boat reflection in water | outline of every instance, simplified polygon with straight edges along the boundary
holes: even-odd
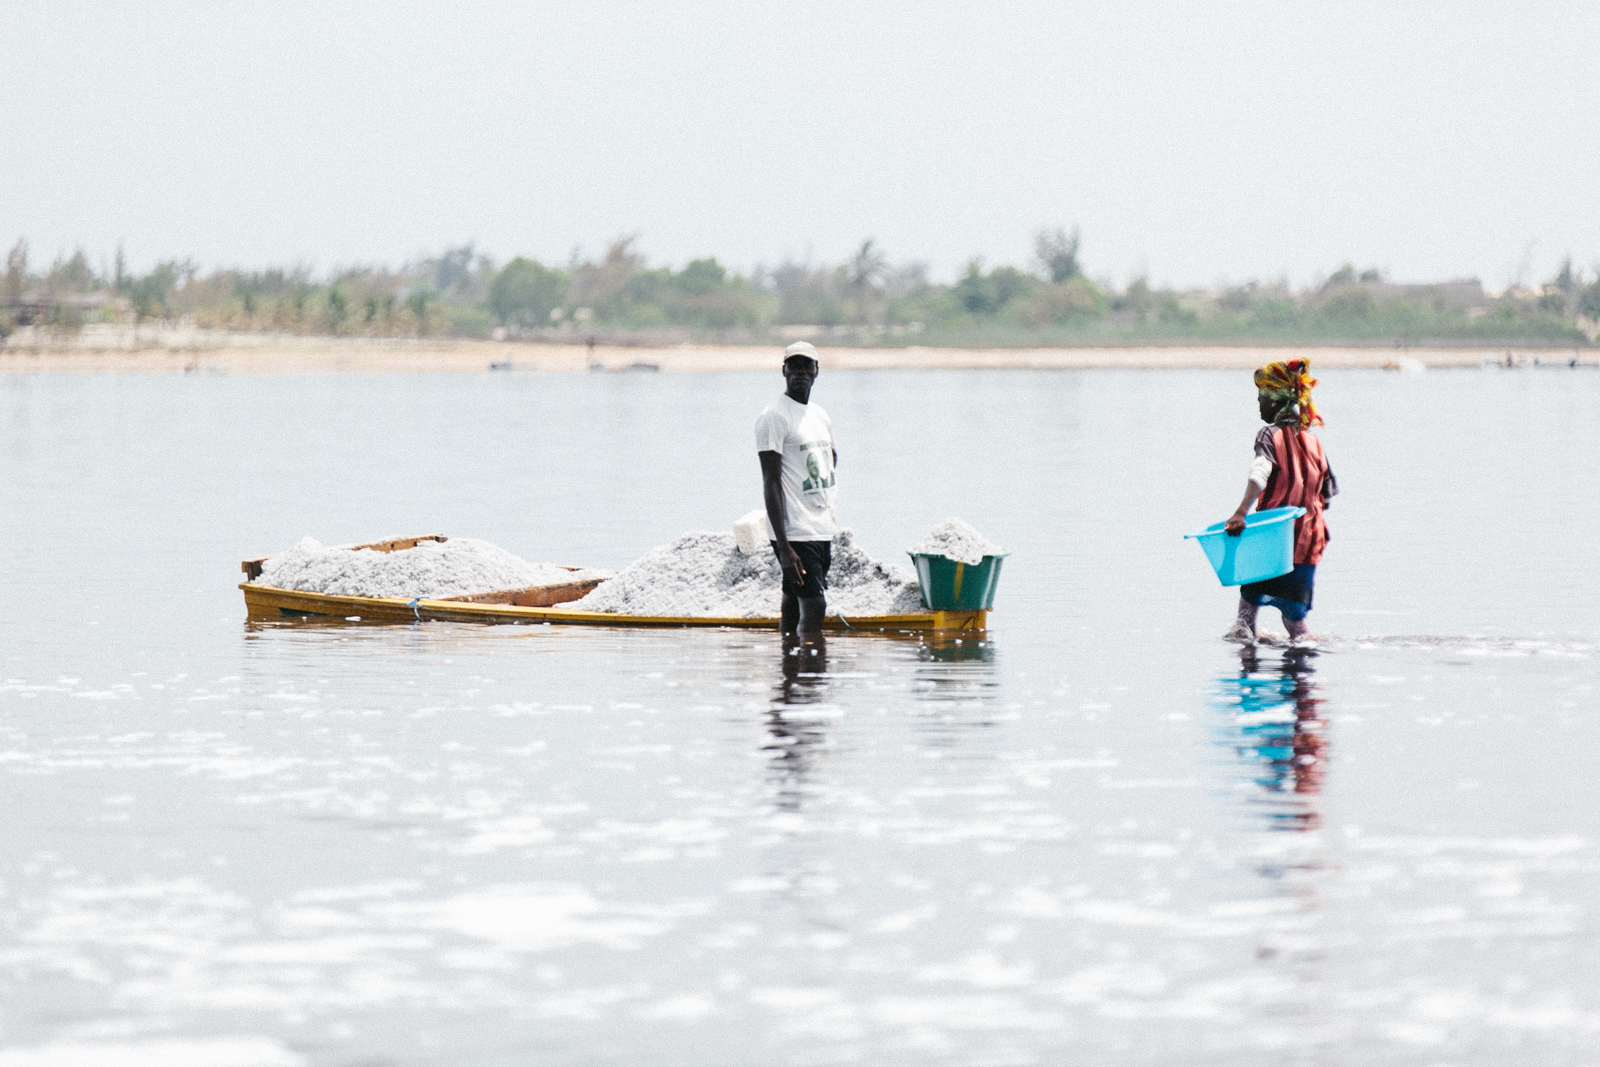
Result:
[[[975,707],[986,704],[998,694],[998,680],[995,666],[996,652],[994,641],[970,636],[959,638],[949,635],[934,635],[918,641],[917,650],[919,663],[914,676],[913,686],[918,703],[948,704],[955,703]]]
[[[1218,688],[1218,705],[1229,713],[1221,740],[1249,765],[1251,778],[1262,791],[1253,799],[1263,806],[1271,829],[1290,831],[1308,831],[1320,828],[1322,818],[1315,801],[1322,787],[1328,755],[1323,703],[1315,677],[1315,649],[1292,647],[1283,649],[1276,660],[1264,656],[1257,646],[1247,646],[1240,650],[1240,668],[1236,676],[1225,676]]]

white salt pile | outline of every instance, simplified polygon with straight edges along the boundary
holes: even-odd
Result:
[[[573,609],[633,615],[739,617],[776,617],[781,611],[781,571],[772,552],[741,553],[732,534],[692,532],[648,553],[582,599],[563,606]],[[827,593],[827,612],[847,617],[922,612],[918,582],[910,570],[876,561],[854,545],[852,532],[844,530],[834,538]]]
[[[612,571],[570,571],[554,564],[530,563],[486,541],[467,538],[420,542],[413,548],[384,553],[368,549],[354,550],[347,547],[326,547],[308,536],[291,549],[264,562],[258,584],[338,595],[379,597],[434,598],[476,594],[609,576]]]
[[[958,518],[951,518],[935,526],[921,542],[912,548],[911,552],[943,556],[957,562],[973,565],[982,563],[984,555],[999,555],[1003,550],[988,539],[968,523]]]

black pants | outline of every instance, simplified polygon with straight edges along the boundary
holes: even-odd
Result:
[[[786,573],[783,578],[782,591],[785,595],[792,595],[804,599],[823,598],[827,587],[827,574],[831,564],[831,541],[791,541],[790,545],[796,553],[805,572],[804,581],[796,586]],[[770,542],[776,556],[778,549],[778,543]]]

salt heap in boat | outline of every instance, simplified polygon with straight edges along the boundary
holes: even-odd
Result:
[[[781,572],[773,553],[764,550],[748,556],[740,551],[732,534],[693,531],[646,554],[580,600],[562,606],[572,609],[634,615],[693,617],[776,617],[781,610]],[[827,612],[848,617],[913,613],[922,611],[918,581],[909,570],[875,560],[854,545],[852,532],[844,529],[834,537],[827,593]]]
[[[609,571],[569,570],[553,564],[528,562],[487,541],[457,537],[444,542],[424,540],[413,548],[388,552],[346,547],[326,547],[308,536],[291,549],[264,562],[257,582],[261,585],[339,595],[375,597],[440,598],[555,584],[611,575]]]

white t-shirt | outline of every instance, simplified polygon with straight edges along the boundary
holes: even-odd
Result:
[[[834,507],[836,490],[833,463],[834,445],[830,419],[825,411],[815,403],[801,405],[786,395],[782,395],[760,413],[755,425],[757,452],[772,451],[781,455],[781,484],[784,497],[787,539],[795,541],[831,541],[837,531]]]

